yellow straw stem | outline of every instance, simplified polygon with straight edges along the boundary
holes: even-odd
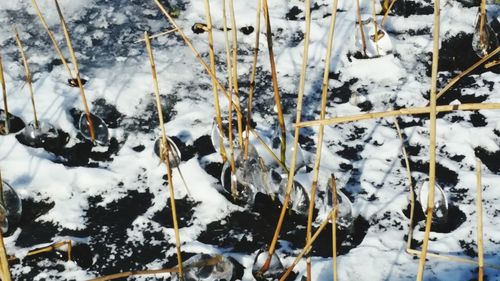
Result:
[[[210,7],[209,0],[205,0],[204,2],[206,21],[207,19],[207,24],[209,47],[210,68],[213,75],[211,78],[212,86],[212,92],[214,101],[216,117],[216,122],[220,133],[219,144],[221,157],[224,163],[226,161],[227,157],[224,145],[224,132],[222,122],[220,104],[217,87],[216,76],[215,59],[213,42],[212,29],[213,29],[210,11]],[[178,30],[176,27],[172,30]]]
[[[83,86],[80,75],[78,64],[74,50],[72,44],[66,22],[63,15],[57,0],[54,0],[64,34],[70,55],[76,76],[79,88],[82,101],[86,115],[87,123],[88,123],[91,140],[93,143],[95,140],[95,133],[93,121],[90,112],[88,104]]]
[[[6,85],[4,74],[2,59],[1,54],[0,55],[0,82],[2,90],[4,107],[5,119],[5,134],[8,134],[10,129],[9,126],[9,120],[10,118],[8,110],[7,94]]]
[[[162,145],[166,149],[165,157],[166,157],[165,161],[167,168],[167,175],[170,197],[170,201],[172,217],[175,235],[177,256],[178,266],[178,270],[181,281],[183,278],[182,260],[181,253],[181,246],[179,230],[177,219],[177,214],[176,210],[175,197],[173,185],[173,179],[171,166],[169,156],[169,150],[170,148],[168,144],[166,130],[164,124],[160,97],[160,93],[158,83],[155,63],[150,41],[147,32],[145,32],[144,35],[147,49],[151,66],[155,94],[158,114],[161,130],[162,143],[160,147],[160,151],[162,151]]]
[[[385,20],[386,22],[389,13],[394,5],[397,1],[398,0],[392,0],[392,1],[389,6],[385,12],[381,22],[381,23],[382,28],[385,24]]]
[[[429,189],[427,202],[426,223],[422,248],[422,254],[419,261],[417,276],[416,281],[422,281],[423,279],[424,273],[432,221],[434,207],[435,189],[436,163],[436,118],[437,113],[436,106],[437,80],[438,68],[440,33],[440,0],[435,0],[434,5],[434,22],[433,45],[432,73],[431,82],[430,105],[430,121],[429,168]]]
[[[328,90],[328,85],[330,69],[331,58],[334,40],[334,35],[337,12],[338,0],[333,0],[331,14],[332,14],[329,29],[327,47],[322,85],[322,96],[321,103],[320,120],[324,120],[326,115],[326,109]],[[314,205],[317,187],[319,179],[319,173],[321,162],[321,156],[324,137],[324,126],[320,124],[318,135],[314,166],[313,167],[313,177],[312,181],[310,199],[306,231],[307,241],[311,240],[311,232],[313,219]],[[308,265],[310,268],[310,263]]]
[[[336,222],[338,215],[338,208],[336,208],[334,212],[335,212],[334,216],[332,218],[332,262],[333,280],[336,281],[338,280],[337,263],[337,247],[336,226]],[[338,206],[337,190],[336,179],[334,174],[332,174],[331,179],[331,189],[333,199],[332,201],[335,207]]]
[[[229,0],[229,8],[230,12],[231,22],[232,30],[231,28],[232,40],[232,68],[233,92],[236,98],[236,103],[238,108],[240,108],[240,99],[238,82],[237,61],[237,28],[236,24],[234,8],[233,4],[233,0]],[[242,119],[242,112],[237,112],[238,139],[240,147],[243,147],[243,141],[242,134],[243,130]]]
[[[356,0],[357,11],[356,12],[358,24],[359,24],[360,34],[362,42],[363,55],[366,57],[366,44],[364,32],[361,16],[360,5],[359,0]]]
[[[476,161],[476,180],[477,184],[476,187],[476,191],[477,195],[476,195],[477,229],[477,233],[478,255],[478,267],[479,265],[478,274],[478,281],[483,281],[484,277],[484,261],[483,224],[483,211],[482,194],[481,171],[481,162],[478,158]]]
[[[166,35],[173,33],[177,31],[177,29],[173,28],[175,29],[171,29],[149,36],[150,40],[153,39]],[[146,40],[142,38],[134,42],[134,43],[138,43],[143,42]]]
[[[282,281],[286,280],[287,278],[292,272],[294,268],[298,263],[304,255],[308,254],[311,250],[312,246],[315,241],[319,236],[323,230],[327,225],[330,219],[335,220],[336,220],[336,215],[337,207],[334,207],[329,214],[325,219],[320,225],[311,238],[311,239],[304,247],[299,254],[279,280]]]
[[[244,159],[246,160],[248,159],[249,135],[249,130],[251,126],[251,118],[253,102],[253,98],[255,90],[256,69],[258,57],[260,40],[260,34],[261,4],[261,0],[257,0],[256,17],[255,40],[255,44],[254,48],[253,59],[250,77],[249,92],[247,113],[246,120],[246,136],[244,150]]]
[[[65,58],[60,48],[54,35],[50,30],[47,23],[40,10],[37,4],[36,0],[32,0],[32,5],[35,10],[35,11],[50,39],[65,68],[68,73],[71,80],[74,80],[70,67],[69,67]]]
[[[324,125],[330,125],[367,120],[372,119],[405,115],[409,115],[430,114],[430,107],[415,107],[413,108],[407,108],[390,111],[369,113],[347,116],[338,117],[322,120],[315,120],[296,123],[294,126],[301,128]],[[436,112],[447,112],[459,110],[489,110],[500,109],[500,103],[469,103],[471,104],[448,105],[436,106]]]
[[[378,40],[378,30],[376,14],[376,1],[374,0],[372,0],[372,13],[374,28],[374,40],[376,48],[377,55],[380,55],[379,51]]]
[[[34,92],[32,84],[32,80],[31,73],[29,67],[27,58],[25,54],[24,50],[20,37],[16,28],[14,28],[16,42],[20,52],[22,59],[24,67],[27,85],[28,84],[32,106],[32,108],[34,116],[35,128],[39,129],[39,123],[38,121],[36,109],[34,96]]]

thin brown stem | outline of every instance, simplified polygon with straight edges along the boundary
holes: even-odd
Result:
[[[24,67],[25,74],[26,78],[26,80],[30,94],[31,101],[34,118],[35,128],[39,129],[39,124],[36,109],[35,103],[34,92],[32,84],[32,79],[27,58],[25,54],[23,45],[20,38],[19,34],[16,28],[14,28],[16,42],[20,52]]]
[[[486,0],[481,0],[480,11],[480,41],[481,45],[486,46],[487,46],[488,42],[486,42],[487,40],[485,33],[486,15]],[[485,50],[486,52],[488,51],[486,50]]]
[[[461,263],[469,264],[474,265],[478,265],[478,261],[471,259],[454,256],[450,256],[434,253],[428,252],[427,256],[443,260]],[[406,252],[411,255],[420,256],[422,252],[420,250],[410,249],[406,249]],[[489,268],[493,269],[500,270],[500,265],[496,265],[488,263],[484,263],[484,268]]]
[[[50,30],[47,23],[40,10],[37,4],[36,0],[32,0],[32,5],[35,10],[35,11],[50,39],[66,70],[71,80],[74,80],[74,78],[70,68],[68,65],[64,55],[63,54],[61,49],[60,48],[54,35]]]
[[[67,260],[70,261],[72,260],[72,241],[70,240],[66,240],[68,241],[63,241],[51,244],[52,245],[31,250],[26,254],[26,257],[34,256],[37,255],[54,251],[59,248],[61,248],[65,246],[67,246]],[[8,259],[10,261],[14,261],[19,259],[18,257],[14,256],[9,256]]]
[[[87,123],[88,123],[91,140],[93,143],[95,140],[95,131],[93,122],[90,111],[81,79],[78,64],[74,50],[72,44],[66,22],[63,15],[57,0],[54,0],[55,4],[66,41],[69,52],[76,76],[81,95],[82,101],[86,115]]]
[[[275,250],[277,241],[279,236],[289,202],[291,192],[294,182],[295,170],[297,154],[299,148],[298,143],[300,129],[295,127],[294,140],[292,151],[292,158],[290,164],[289,170],[287,171],[288,175],[287,184],[287,190],[280,215],[275,232],[268,251],[268,257],[260,271],[262,273],[268,270],[269,265]],[[306,18],[305,22],[304,47],[303,57],[300,78],[296,110],[296,121],[297,123],[301,121],[303,101],[305,89],[306,70],[307,68],[309,48],[311,24],[311,11],[310,7],[311,5],[310,0],[305,0],[305,14]]]
[[[278,82],[277,77],[277,73],[275,61],[274,56],[272,35],[272,31],[269,12],[267,0],[263,0],[263,9],[265,21],[266,35],[267,40],[269,57],[271,68],[272,79],[273,85],[274,99],[277,112],[278,116],[278,121],[281,132],[281,161],[286,163],[286,130],[283,112],[280,99]]]
[[[248,104],[246,120],[246,129],[244,151],[244,159],[246,160],[248,159],[249,139],[249,130],[251,126],[251,118],[253,102],[253,98],[255,90],[255,84],[257,68],[256,69],[257,63],[259,50],[260,38],[260,29],[261,25],[260,21],[261,17],[261,0],[257,0],[256,17],[255,45],[254,48],[253,59],[250,77],[249,90]]]
[[[361,17],[360,5],[359,0],[356,0],[356,4],[357,10],[356,9],[357,21],[359,26],[361,39],[362,43],[362,49],[364,57],[366,57],[366,42],[365,37],[364,30]]]
[[[1,54],[0,57],[0,82],[2,90],[4,107],[5,121],[4,129],[4,133],[7,134],[9,133],[9,120],[10,118],[8,108],[7,95],[6,84],[4,74],[2,59]]]
[[[483,281],[484,277],[484,260],[483,225],[483,211],[482,194],[481,171],[481,162],[478,158],[476,161],[476,201],[477,223],[477,233],[478,255],[478,267],[479,265],[478,274],[478,281]]]
[[[166,269],[146,270],[134,271],[130,271],[112,274],[92,279],[88,280],[89,281],[106,281],[113,280],[121,278],[126,278],[131,276],[144,275],[150,275],[166,273],[177,273],[179,269],[175,268],[168,268]]]
[[[435,189],[436,157],[436,121],[437,109],[436,111],[438,63],[439,55],[440,29],[440,0],[434,0],[434,21],[433,44],[432,72],[431,77],[430,109],[430,116],[429,159],[429,190],[427,202],[426,222],[423,242],[422,247],[422,254],[420,257],[417,275],[417,280],[422,281],[423,279],[430,235],[432,220],[434,207]]]
[[[337,249],[336,222],[338,215],[338,208],[336,208],[334,212],[335,212],[334,216],[332,218],[332,264],[333,280],[336,281],[338,280],[337,255]],[[338,206],[337,190],[336,179],[334,174],[332,174],[331,179],[331,183],[332,201],[334,205],[332,206]]]
[[[167,176],[169,189],[170,201],[173,224],[175,235],[177,256],[178,266],[178,270],[181,280],[183,277],[182,261],[181,250],[181,246],[179,230],[177,219],[177,216],[173,183],[173,179],[171,166],[169,156],[169,150],[170,148],[167,141],[167,136],[163,117],[160,97],[160,93],[158,83],[155,63],[150,41],[147,32],[145,32],[144,35],[147,49],[151,66],[157,109],[161,131],[162,143],[160,147],[160,151],[162,151],[162,145],[166,149],[165,157],[165,161],[167,168]]]
[[[372,0],[372,13],[374,28],[374,41],[376,48],[377,55],[380,55],[379,51],[378,40],[379,40],[378,33],[378,28],[376,14],[376,0]]]

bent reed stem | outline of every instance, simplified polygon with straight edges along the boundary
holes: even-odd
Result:
[[[9,126],[9,120],[10,118],[8,110],[7,93],[6,84],[4,74],[2,59],[1,54],[0,55],[0,84],[2,89],[3,99],[5,118],[5,134],[8,134],[10,129]]]

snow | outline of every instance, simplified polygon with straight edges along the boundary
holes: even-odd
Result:
[[[167,170],[152,150],[160,132],[156,117],[150,120],[146,118],[154,103],[151,70],[143,42],[136,43],[146,30],[151,34],[171,28],[152,1],[77,1],[61,0],[60,4],[69,26],[82,73],[89,79],[85,89],[91,109],[97,108],[96,102],[103,99],[124,116],[118,127],[110,128],[110,136],[116,138],[120,150],[97,165],[65,165],[64,159],[43,149],[24,146],[12,134],[0,137],[0,163],[3,179],[11,184],[24,201],[53,202],[54,206],[33,220],[38,225],[49,224],[56,228],[47,240],[28,245],[25,239],[31,224],[23,225],[5,239],[7,251],[24,259],[10,268],[16,280],[85,280],[111,272],[171,266],[175,256],[173,228],[155,217],[169,215],[169,193],[163,178]],[[392,119],[372,120],[325,127],[319,189],[324,194],[329,174],[336,173],[339,188],[352,200],[353,212],[370,224],[360,244],[338,258],[339,280],[414,280],[419,262],[405,251],[409,219],[403,214],[408,204],[408,184],[399,140]],[[180,230],[183,252],[189,253],[223,254],[234,258],[244,267],[243,280],[251,280],[255,252],[240,252],[214,244],[203,243],[197,240],[211,222],[222,222],[235,211],[250,212],[247,208],[232,203],[219,192],[219,180],[207,172],[207,164],[221,162],[220,156],[211,150],[201,155],[199,139],[211,135],[215,112],[212,98],[210,78],[181,38],[172,34],[153,41],[160,91],[169,109],[165,124],[166,132],[196,150],[196,155],[181,163],[180,168],[192,195],[188,197],[178,170],[173,169],[175,198],[193,202],[192,217]],[[354,1],[339,1],[329,84],[328,118],[408,107],[426,105],[431,82],[427,72],[432,48],[433,14],[390,15],[384,27],[391,41],[382,47],[391,53],[370,59],[357,59],[354,54],[359,48]],[[40,118],[69,134],[68,148],[81,143],[71,109],[83,110],[78,89],[67,86],[68,73],[56,60],[57,56],[29,1],[5,1],[0,2],[0,53],[3,59],[10,112],[28,123],[33,119],[29,94],[11,26],[18,27],[32,69],[36,103]],[[500,150],[500,110],[480,110],[487,125],[477,126],[471,121],[473,112],[452,112],[437,119],[437,163],[458,175],[456,181],[446,180],[448,175],[438,173],[438,180],[451,204],[465,214],[467,220],[448,233],[431,232],[430,250],[472,259],[462,241],[476,253],[475,166],[478,147],[497,155]],[[303,48],[303,1],[269,1],[276,61],[290,148]],[[159,255],[133,268],[114,267],[132,256],[135,249],[125,249],[115,241],[102,241],[88,234],[95,218],[90,216],[91,208],[106,208],[130,196],[131,192],[152,196],[143,207],[125,226],[126,242],[140,250],[148,245],[157,246]],[[331,2],[320,0],[313,12],[303,120],[318,119]],[[491,155],[492,163],[482,165],[485,261],[493,264],[497,263],[500,241],[498,215],[500,172],[491,167],[499,160]],[[268,143],[272,137],[275,117],[269,61],[262,17],[261,35],[254,117],[258,131]],[[30,263],[26,253],[31,249],[68,239],[97,248],[109,248],[109,257],[92,256],[92,260],[109,262],[87,268],[63,259],[45,258]],[[417,122],[402,128],[406,147],[411,147],[410,161],[425,167],[411,171],[415,183],[427,179],[428,144],[428,117],[400,117],[400,123]],[[441,42],[463,33],[473,33],[477,8],[467,8],[457,1],[441,1]],[[180,10],[178,23],[208,63],[207,35],[190,32],[194,22],[206,22],[202,1],[168,1]],[[496,70],[469,75],[475,84],[446,95],[457,95],[453,103],[464,103],[457,93],[490,103],[500,101],[500,80]],[[469,280],[476,277],[476,266],[443,261],[430,257],[426,267],[426,280]],[[238,30],[238,70],[245,105],[255,34],[246,35]],[[211,1],[218,78],[225,85],[226,71],[221,1]],[[237,27],[255,26],[255,1],[234,1]],[[40,7],[65,54],[67,50],[52,1],[38,0]],[[301,144],[305,161],[309,167],[313,166],[318,126],[300,130],[308,142]],[[331,257],[313,256],[313,280],[332,280]],[[277,253],[286,268],[302,247],[281,239]],[[313,175],[302,168],[295,178],[309,191]],[[250,139],[268,166],[277,166],[255,138]],[[371,0],[361,0],[362,19],[371,18]],[[500,8],[488,4],[489,18],[500,18]],[[487,280],[500,280],[500,271],[487,268]],[[305,274],[305,259],[296,266],[297,281]],[[287,20],[287,14],[296,5],[301,11],[295,20]],[[421,241],[423,234],[421,221],[415,228],[414,239]],[[221,108],[227,113],[228,100],[220,94]],[[440,71],[446,81],[459,72]],[[98,226],[101,233],[114,230],[105,223]],[[433,4],[426,0],[411,1],[426,6]],[[143,129],[133,124],[144,117]],[[105,152],[107,147],[95,147],[93,151]],[[320,224],[321,213],[314,223]]]

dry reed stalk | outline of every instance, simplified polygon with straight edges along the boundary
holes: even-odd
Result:
[[[26,80],[30,94],[31,101],[34,118],[35,126],[35,128],[39,129],[39,124],[36,109],[35,103],[34,92],[32,84],[32,79],[30,70],[26,55],[25,56],[24,48],[22,43],[18,32],[16,28],[14,28],[16,42],[20,52],[24,67],[25,75],[26,76]]]
[[[197,60],[201,63],[203,67],[210,77],[215,79],[217,86],[228,99],[231,97],[229,95],[222,84],[215,78],[214,73],[210,70],[209,66],[205,63],[199,53],[194,47],[190,41],[182,30],[168,13],[164,7],[159,0],[154,0],[156,4],[160,10],[165,16],[170,23],[176,28],[179,34],[191,50],[195,56]],[[259,141],[274,159],[278,159],[277,163],[281,166],[286,168],[284,162],[280,161],[274,153],[254,129],[250,128],[250,132],[259,139]],[[241,114],[241,110],[238,104],[234,104],[235,106],[235,111]]]
[[[486,21],[486,0],[481,0],[480,11],[480,44],[484,43],[487,39],[485,36],[484,32]]]
[[[157,78],[156,69],[153,53],[150,41],[147,32],[145,32],[144,35],[147,49],[151,66],[155,94],[158,114],[161,130],[162,142],[160,146],[160,151],[162,151],[162,145],[166,151],[165,157],[166,157],[165,161],[167,168],[167,173],[172,217],[175,235],[177,256],[178,266],[178,272],[181,279],[183,279],[183,273],[181,251],[181,245],[178,225],[174,191],[173,182],[172,171],[170,163],[169,154],[169,146],[167,140],[166,130],[164,124],[162,111],[161,104],[159,87]]]
[[[112,274],[92,279],[87,281],[103,281],[114,280],[120,278],[124,278],[132,276],[141,275],[149,275],[167,273],[175,273],[179,270],[175,267],[173,268],[161,269],[151,270],[131,271]],[[192,268],[217,265],[216,264],[222,260],[222,256],[217,256],[206,260],[202,260],[190,265],[186,266],[186,268]]]
[[[392,0],[392,1],[389,6],[385,12],[380,25],[383,27],[387,18],[389,13],[394,5],[397,1],[398,0]]]
[[[271,71],[272,77],[274,97],[275,104],[277,111],[278,117],[278,121],[281,132],[281,161],[286,163],[286,130],[284,118],[279,94],[279,90],[277,76],[277,72],[274,57],[273,44],[272,35],[272,31],[267,0],[263,0],[263,9],[265,22],[266,34]]]
[[[277,241],[280,233],[286,211],[290,198],[290,192],[293,186],[293,181],[295,173],[296,160],[297,156],[300,129],[295,127],[294,134],[294,140],[292,150],[292,157],[289,169],[285,169],[288,174],[287,186],[287,190],[283,204],[283,206],[275,232],[268,251],[268,257],[260,270],[261,274],[262,273],[268,270],[271,260],[275,250]],[[296,122],[300,122],[302,114],[303,99],[305,90],[305,84],[308,59],[311,28],[311,0],[305,0],[305,22],[304,45],[303,57],[301,69],[296,110]],[[256,54],[254,58],[256,61]],[[282,162],[284,167],[284,162]]]
[[[68,241],[65,241],[54,243],[48,246],[36,249],[31,250],[24,256],[27,257],[32,256],[40,254],[49,252],[54,251],[59,248],[66,246],[68,247],[67,252],[67,260],[70,261],[72,260],[72,241],[70,240],[66,240]],[[20,259],[17,257],[12,255],[8,257],[9,262],[10,261],[14,261]]]
[[[2,59],[1,54],[0,56],[0,82],[2,90],[4,107],[5,119],[5,125],[4,131],[5,129],[5,134],[8,134],[9,132],[9,115],[8,108],[7,95],[6,84],[4,74]]]
[[[148,37],[151,39],[149,40],[153,39],[166,35],[173,33],[177,31],[177,29],[173,28],[175,29],[170,29],[165,31],[154,34]],[[133,43],[138,43],[143,42],[146,40],[143,38],[141,38],[136,41]]]
[[[66,60],[60,48],[54,35],[50,30],[47,23],[40,10],[37,4],[36,0],[32,0],[32,6],[34,7],[35,11],[50,39],[65,68],[68,73],[70,77],[70,79],[74,81],[74,78],[70,68],[68,65]]]
[[[405,115],[409,115],[430,114],[430,107],[414,107],[412,108],[406,108],[397,110],[381,112],[377,112],[346,116],[337,117],[323,120],[315,120],[296,123],[294,126],[300,128],[324,125],[331,125],[372,119]],[[446,105],[436,106],[436,112],[446,112],[460,110],[489,110],[500,109],[500,103],[472,103],[468,104]]]
[[[251,124],[251,117],[253,102],[253,98],[255,90],[256,70],[257,63],[259,50],[260,38],[260,32],[261,6],[261,0],[257,0],[256,17],[255,39],[255,43],[253,55],[253,59],[250,77],[248,100],[246,122],[246,128],[244,148],[244,159],[246,160],[248,159],[249,139],[249,131]]]
[[[216,117],[216,121],[221,137],[219,138],[219,142],[220,152],[223,162],[226,162],[227,157],[224,145],[224,131],[222,126],[222,122],[220,104],[217,88],[216,81],[216,74],[214,48],[213,44],[212,23],[210,9],[210,5],[209,0],[204,1],[205,14],[207,23],[209,50],[210,68],[214,75],[211,79],[212,85],[212,92],[214,101]],[[176,27],[172,30],[178,30]]]
[[[233,75],[231,58],[229,42],[228,33],[226,11],[226,1],[224,0],[222,1],[223,23],[223,27],[225,42],[226,58],[227,66],[227,70],[229,90],[229,96],[228,121],[229,119],[228,127],[229,133],[228,137],[229,139],[230,155],[229,159],[231,172],[230,183],[231,192],[234,200],[238,199],[237,198],[237,188],[236,183],[233,179],[233,175],[235,175],[235,163],[234,152],[233,133],[232,135],[233,129],[232,119],[233,113]]]
[[[360,5],[359,0],[356,0],[357,10],[356,12],[358,24],[359,25],[361,40],[362,40],[362,44],[363,54],[365,58],[366,56],[366,44],[364,32],[362,22],[361,16]]]
[[[338,0],[333,0],[331,14],[332,14],[329,27],[326,56],[325,57],[325,62],[323,79],[322,84],[322,96],[321,103],[320,120],[324,120],[326,115],[326,111],[328,88],[329,75],[330,71],[331,56],[334,40],[334,35],[337,12]],[[319,128],[315,158],[313,169],[313,175],[307,221],[306,231],[307,241],[310,241],[311,236],[315,198],[319,177],[319,173],[324,135],[324,126],[320,126]],[[307,267],[310,271],[311,266],[310,258],[307,258]],[[308,277],[310,281],[310,276],[308,276]]]
[[[376,48],[377,55],[379,56],[380,55],[379,51],[378,40],[378,30],[376,14],[376,4],[375,0],[372,0],[372,13],[374,28],[374,40]]]
[[[89,108],[85,93],[81,79],[78,64],[74,50],[71,41],[67,25],[57,0],[54,0],[60,21],[64,34],[71,59],[78,84],[82,101],[86,115],[86,118],[88,123],[91,140],[93,143],[95,140],[95,133],[93,121],[91,117]]]
[[[478,261],[470,259],[453,256],[442,255],[440,254],[428,252],[427,256],[444,260],[455,262],[468,264],[477,265],[479,264]],[[406,249],[407,253],[412,255],[419,256],[422,254],[422,251],[413,249]],[[500,265],[496,265],[489,263],[484,263],[484,268],[489,268],[493,269],[500,270]]]
[[[429,188],[427,204],[426,221],[424,236],[422,247],[422,254],[419,261],[417,276],[416,281],[422,281],[423,279],[427,254],[432,221],[434,207],[435,189],[436,161],[436,116],[437,118],[436,102],[438,66],[440,34],[440,0],[434,0],[434,20],[433,43],[432,71],[431,78],[430,107],[430,117],[429,158]]]
[[[456,76],[447,83],[444,88],[440,90],[436,97],[438,99],[462,78],[474,70],[486,61],[494,56],[499,52],[500,52],[500,47],[497,47],[496,49],[485,56],[468,68],[458,75]],[[488,68],[487,66],[484,67]]]
[[[407,248],[410,248],[413,235],[413,223],[415,207],[415,197],[410,167],[408,155],[404,143],[404,141],[399,124],[396,118],[394,120],[394,124],[396,128],[397,134],[401,142],[401,147],[403,156],[405,163],[407,177],[408,181],[410,197],[410,213],[408,233],[407,244]]]
[[[332,220],[332,263],[333,281],[337,281],[338,279],[337,256],[337,248],[336,225],[336,221],[338,214],[338,209],[335,209],[335,213]],[[334,174],[332,174],[331,178],[332,200],[333,204],[334,202],[334,206],[338,206],[337,190],[336,179]]]
[[[478,158],[476,161],[476,203],[477,221],[478,219],[477,226],[477,233],[478,255],[478,267],[479,265],[478,274],[478,281],[483,281],[484,277],[484,254],[483,231],[483,215],[482,194],[481,171],[481,162]]]
[[[486,64],[485,63],[485,68],[487,69],[498,65],[500,64],[500,60],[495,60],[490,62]]]
[[[299,254],[279,280],[282,281],[286,280],[287,278],[292,272],[294,268],[298,263],[303,256],[309,253],[312,248],[312,246],[315,241],[321,233],[328,223],[330,219],[335,220],[336,220],[336,215],[337,207],[333,207],[329,214],[320,225],[311,238],[311,239],[304,247]]]
[[[7,252],[5,246],[3,236],[3,232],[0,228],[0,274],[1,280],[6,281],[11,281],[11,277],[10,273],[8,260],[7,256]],[[4,202],[3,193],[3,181],[2,176],[0,170],[0,192],[1,200],[2,204]],[[7,217],[0,218],[4,220],[7,219],[5,218]],[[6,214],[2,214],[5,215],[6,217]]]
[[[239,109],[241,108],[240,103],[240,98],[238,82],[237,65],[237,28],[236,24],[234,8],[233,4],[233,0],[229,0],[229,8],[231,21],[232,47],[232,76],[233,84],[232,82],[233,89],[233,93],[236,98],[236,103]],[[237,117],[238,139],[239,147],[243,147],[243,138],[242,112],[237,112]]]

